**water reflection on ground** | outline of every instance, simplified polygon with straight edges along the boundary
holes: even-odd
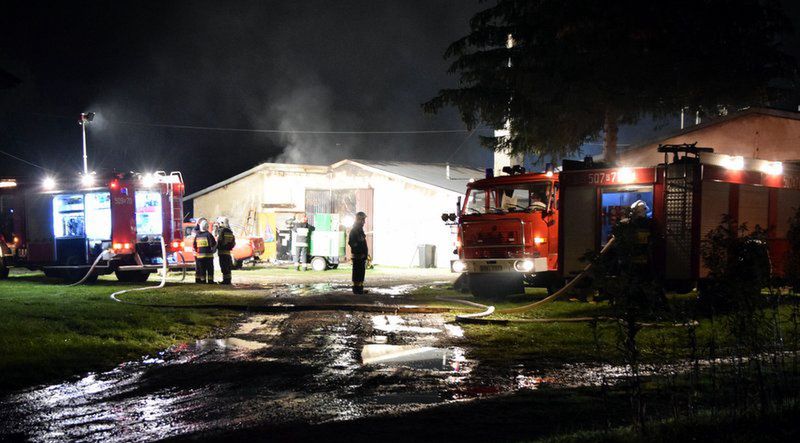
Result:
[[[280,315],[253,315],[244,320],[230,336],[182,344],[155,356],[123,364],[108,372],[88,375],[76,380],[19,392],[0,400],[0,415],[6,418],[0,426],[0,438],[16,437],[40,441],[72,440],[95,441],[144,441],[216,429],[296,422],[316,423],[417,409],[464,398],[463,385],[468,383],[470,363],[457,343],[463,333],[458,326],[446,325],[441,315],[417,314],[403,317],[339,312],[299,312]]]

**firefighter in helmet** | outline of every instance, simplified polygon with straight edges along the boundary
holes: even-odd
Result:
[[[217,244],[216,240],[213,235],[209,232],[209,222],[202,218],[198,224],[198,231],[195,235],[193,245],[196,255],[196,283],[214,283],[213,273],[214,273],[213,259]]]
[[[230,227],[229,219],[226,217],[218,217],[216,222],[217,236],[217,251],[218,259],[223,278],[222,284],[231,285],[232,275],[233,261],[231,252],[235,245],[235,237]]]
[[[645,201],[639,199],[630,205],[629,217],[621,221],[621,223],[630,223],[635,229],[635,252],[633,260],[636,265],[640,266],[645,270],[651,262],[650,258],[652,221],[648,216],[650,209]]]
[[[298,272],[302,267],[305,272],[308,268],[308,257],[310,240],[311,234],[315,228],[308,223],[308,217],[304,214],[299,214],[292,225],[292,254],[295,268]]]
[[[352,275],[352,281],[353,283],[352,290],[354,294],[365,294],[364,286],[365,274],[369,251],[364,228],[365,221],[367,216],[363,211],[356,214],[356,219],[350,232],[348,239],[348,243],[351,249],[353,266]]]

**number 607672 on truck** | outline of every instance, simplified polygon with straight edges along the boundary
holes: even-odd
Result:
[[[558,255],[558,214],[556,204],[558,196],[558,174],[549,171],[545,173],[526,173],[514,167],[510,175],[486,178],[468,184],[465,200],[459,208],[459,213],[442,216],[454,222],[458,229],[457,238],[457,253],[459,258],[451,263],[452,271],[467,274],[470,292],[477,296],[501,296],[524,292],[524,286],[546,287],[551,293],[561,287],[562,282],[557,271]]]

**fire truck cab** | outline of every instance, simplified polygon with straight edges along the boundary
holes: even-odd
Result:
[[[643,201],[647,206],[647,217],[652,219],[653,269],[667,290],[683,293],[690,291],[708,274],[701,259],[701,248],[707,234],[720,224],[724,215],[730,216],[735,223],[748,225],[749,230],[759,226],[768,232],[767,243],[774,271],[780,276],[788,248],[786,237],[790,218],[800,205],[800,176],[793,172],[784,171],[782,163],[715,154],[711,148],[699,148],[693,145],[665,145],[658,148],[665,154],[664,163],[649,167],[605,167],[587,162],[565,162],[561,175],[559,269],[565,278],[575,277],[587,265],[580,259],[589,251],[599,251],[608,240],[613,226],[624,217],[634,202]]]
[[[451,271],[467,274],[470,291],[477,296],[501,296],[524,292],[524,285],[546,287],[551,293],[562,285],[557,273],[558,253],[558,212],[557,203],[559,188],[558,175],[551,170],[545,173],[526,173],[518,168],[512,168],[510,175],[486,178],[468,184],[466,195],[458,215],[452,214],[448,217],[457,225],[457,252],[459,258],[451,263]]]
[[[81,279],[95,265],[88,279],[95,280],[97,276],[114,273],[120,281],[137,282],[143,281],[163,266],[164,258],[161,243],[164,242],[168,269],[192,267],[183,262],[177,254],[183,250],[182,203],[184,187],[180,172],[152,174],[115,173],[104,176],[92,176],[91,180],[80,185],[56,190],[29,190],[18,195],[17,210],[25,213],[24,224],[15,234],[19,244],[14,255],[13,265],[43,271],[47,276],[76,280]]]

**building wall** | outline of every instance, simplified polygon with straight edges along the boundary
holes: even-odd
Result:
[[[659,144],[677,144],[697,142],[698,146],[714,148],[715,153],[740,156],[775,161],[800,161],[800,152],[797,148],[800,138],[800,120],[785,118],[762,114],[748,114],[736,118],[673,137],[620,154],[620,164],[642,166],[663,163],[664,156],[656,151]]]
[[[193,199],[193,207],[192,218],[204,217],[212,221],[221,215],[229,218],[232,227],[236,230],[244,223],[249,208],[253,207],[258,210],[262,197],[262,176],[257,173],[243,178],[228,185]]]
[[[448,226],[440,219],[443,212],[454,212],[458,193],[411,183],[405,180],[378,173],[372,173],[356,166],[346,165],[335,170],[332,178],[336,188],[372,188],[374,192],[374,214],[367,214],[373,218],[374,244],[372,255],[375,263],[393,266],[418,266],[417,247],[423,244],[431,244],[436,246],[436,266],[446,268],[455,257],[453,253],[455,237]]]
[[[436,246],[436,266],[448,268],[450,260],[456,258],[453,254],[455,236],[439,217],[444,212],[454,212],[456,200],[459,194],[438,188],[421,185],[349,164],[345,164],[327,173],[294,171],[282,171],[271,169],[261,171],[194,199],[194,217],[204,217],[212,219],[222,215],[229,217],[234,228],[243,224],[248,208],[255,207],[258,212],[274,212],[276,216],[276,226],[282,227],[284,221],[305,208],[305,190],[310,189],[374,189],[373,214],[368,214],[373,224],[373,249],[371,253],[374,263],[389,266],[418,266],[418,260],[416,252],[419,244],[431,244]]]

